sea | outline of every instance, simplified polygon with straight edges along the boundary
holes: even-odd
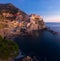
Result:
[[[53,32],[57,32],[57,34],[54,34],[49,31],[45,30],[39,31],[36,32],[40,35],[37,37],[33,36],[35,37],[28,37],[30,36],[26,37],[18,37],[14,39],[15,41],[18,45],[22,52],[24,52],[25,55],[36,56],[37,56],[37,58],[41,61],[60,61],[60,23],[54,22],[48,22],[44,24],[49,28],[49,29],[55,31]]]

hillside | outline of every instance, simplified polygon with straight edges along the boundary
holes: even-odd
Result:
[[[10,35],[8,36],[12,36],[12,34],[16,35],[17,34],[21,35],[24,34],[25,36],[25,34],[29,33],[34,30],[39,30],[47,28],[46,27],[42,17],[38,15],[34,14],[29,15],[24,12],[21,10],[15,7],[13,4],[10,3],[6,4],[0,4],[0,35],[4,36],[2,35],[6,36]],[[6,33],[6,31],[7,31],[7,32]],[[26,33],[26,32],[27,32],[28,33]],[[7,34],[8,34],[9,35],[7,35]]]
[[[4,12],[8,13],[6,12],[8,12],[12,14],[16,14],[18,12],[22,15],[23,15],[24,18],[27,14],[21,10],[15,7],[13,4],[9,3],[7,4],[0,4],[0,15]]]

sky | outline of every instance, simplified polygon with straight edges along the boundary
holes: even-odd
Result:
[[[45,22],[60,22],[60,0],[0,0],[0,3],[11,3],[15,5],[15,6],[28,14],[34,14],[34,13],[42,16]]]

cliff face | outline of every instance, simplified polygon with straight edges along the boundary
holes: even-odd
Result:
[[[3,36],[5,33],[5,35],[10,34],[8,35],[15,34],[13,35],[18,34],[20,33],[18,32],[21,32],[20,30],[22,30],[22,32],[24,32],[26,31],[29,32],[33,30],[40,30],[45,28],[46,27],[42,17],[38,15],[35,14],[29,15],[17,8],[13,5],[10,3],[8,4],[0,4],[0,27],[1,29],[0,32],[2,29],[3,33],[2,31]],[[1,31],[0,33],[1,35]],[[8,32],[5,32],[6,31]]]
[[[28,29],[30,29],[30,30],[39,30],[39,29],[43,29],[46,28],[45,24],[42,17],[41,16],[34,14],[30,15],[30,26],[28,25]],[[28,24],[29,24],[29,23]]]

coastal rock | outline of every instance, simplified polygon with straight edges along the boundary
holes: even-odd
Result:
[[[0,25],[1,25],[4,26],[0,29],[4,32],[0,32],[0,36],[2,33],[2,35],[10,37],[10,35],[15,35],[15,36],[20,34],[21,35],[26,35],[30,32],[34,30],[41,30],[46,28],[45,24],[42,17],[38,15],[34,14],[29,15],[17,8],[12,4],[10,3],[8,4],[0,4]],[[2,21],[1,19],[2,17]],[[6,33],[5,31],[6,29]],[[2,24],[3,24],[4,25],[2,25]],[[5,29],[5,30],[4,31],[4,29]],[[7,29],[8,29],[8,30],[7,31]]]
[[[46,28],[45,24],[42,17],[38,15],[34,14],[33,14],[31,15],[30,16],[30,23],[27,24],[28,30],[40,30]]]

